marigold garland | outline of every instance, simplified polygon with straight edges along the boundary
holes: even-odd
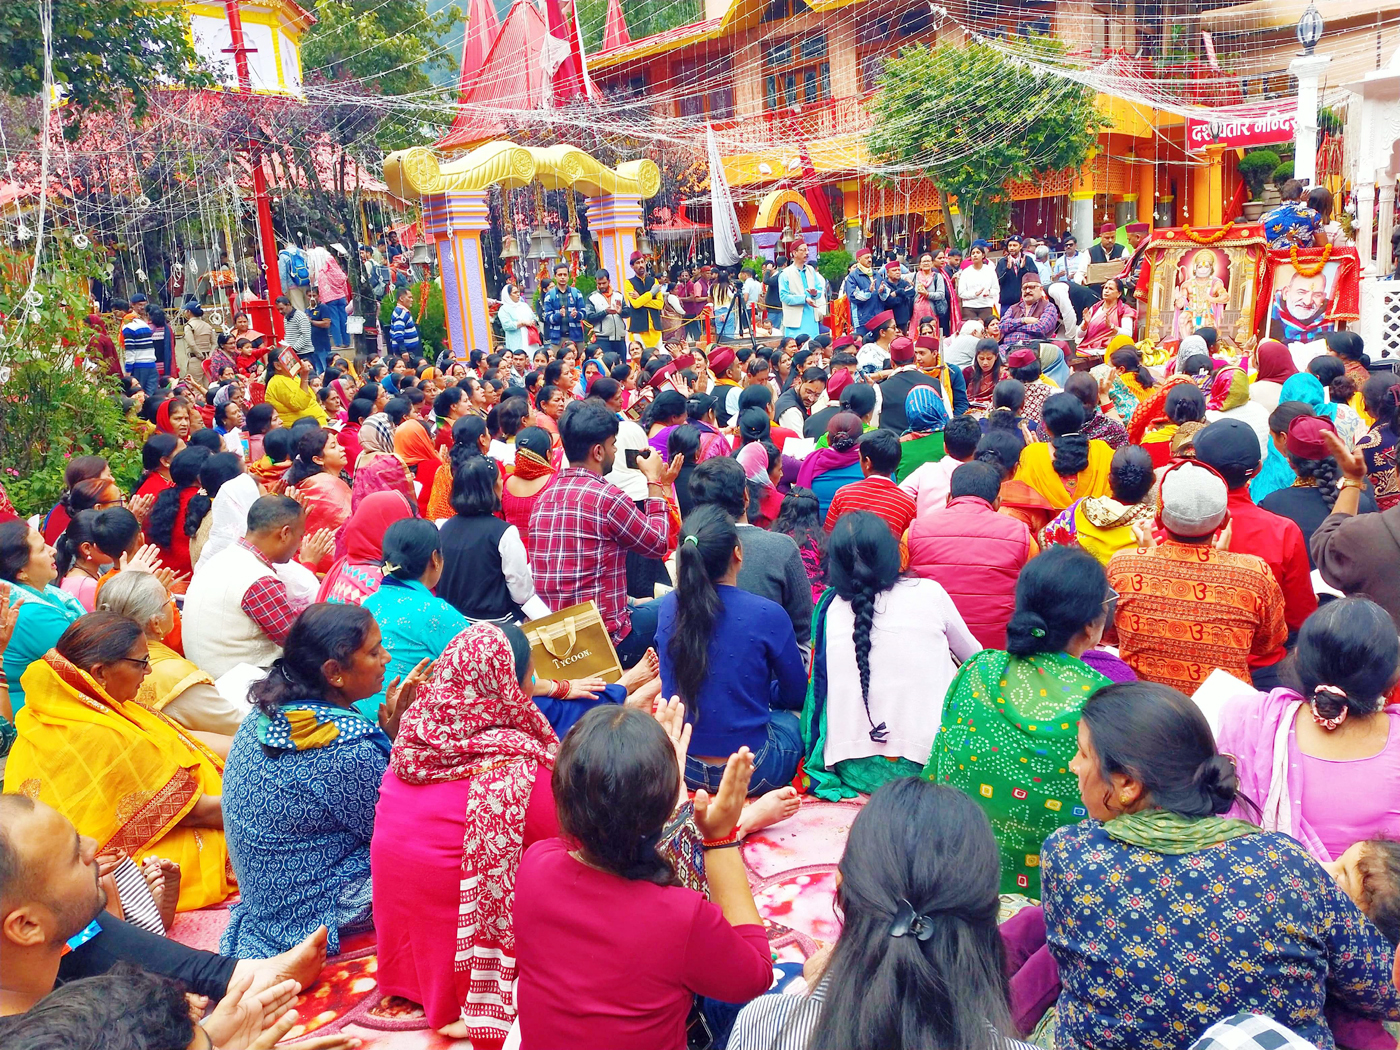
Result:
[[[1310,268],[1299,259],[1297,245],[1290,246],[1289,253],[1291,262],[1296,272],[1305,277],[1310,278],[1320,273],[1328,262],[1333,251],[1333,246],[1330,242],[1325,245],[1321,259],[1315,265]]]
[[[1233,231],[1235,224],[1232,220],[1218,232],[1210,235],[1198,235],[1189,225],[1183,226],[1183,231],[1187,237],[1195,243],[1203,245],[1209,245],[1214,244],[1228,236]]]

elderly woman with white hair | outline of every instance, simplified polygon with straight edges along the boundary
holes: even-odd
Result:
[[[144,706],[160,712],[196,734],[208,746],[222,756],[227,756],[229,744],[247,710],[224,697],[217,689],[211,676],[161,641],[173,629],[175,618],[174,603],[168,590],[158,577],[148,572],[128,571],[117,574],[103,585],[98,596],[98,609],[123,615],[141,625],[147,637],[150,674],[146,676],[135,699]]]
[[[986,325],[980,320],[973,318],[964,320],[957,334],[944,339],[942,343],[942,354],[945,365],[961,370],[971,366],[975,358],[977,344],[986,334]]]

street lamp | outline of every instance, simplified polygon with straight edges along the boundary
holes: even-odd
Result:
[[[1300,18],[1297,26],[1296,35],[1305,55],[1312,55],[1321,38],[1324,27],[1324,21],[1314,2],[1310,3]]]

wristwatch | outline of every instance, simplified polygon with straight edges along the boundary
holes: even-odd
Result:
[[[1364,489],[1365,485],[1364,480],[1349,478],[1344,478],[1338,486],[1339,490],[1347,488],[1355,488],[1359,490]]]

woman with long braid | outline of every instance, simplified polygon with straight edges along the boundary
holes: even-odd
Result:
[[[964,662],[982,650],[946,590],[934,580],[901,576],[899,543],[884,520],[869,512],[855,511],[838,518],[827,546],[828,589],[815,610],[813,620],[813,670],[803,717],[803,738],[808,744],[804,767],[815,795],[834,800],[873,790],[891,779],[918,774],[933,748],[941,714],[941,699],[955,674],[954,657]]]

